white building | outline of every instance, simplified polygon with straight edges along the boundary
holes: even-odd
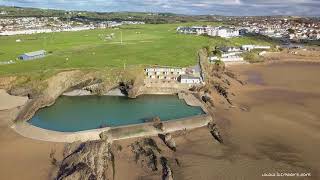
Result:
[[[193,26],[191,27],[179,27],[175,30],[179,33],[190,34],[196,34],[198,35],[207,34],[208,30],[211,27],[205,26]]]
[[[219,60],[223,61],[225,63],[236,62],[240,62],[244,61],[243,57],[237,56],[231,56],[219,58],[215,56],[211,56],[213,57],[210,57],[210,61],[213,62],[215,62]]]
[[[180,75],[184,75],[186,72],[186,68],[181,68],[163,67],[154,67],[150,68],[146,68],[145,70],[145,73],[147,77],[147,78],[154,79],[162,79],[173,80],[177,80]]]
[[[213,27],[207,30],[209,37],[210,36],[216,36],[225,38],[236,37],[240,35],[239,32],[239,30],[231,29],[233,28],[217,27]]]
[[[199,77],[197,77],[189,75],[181,75],[180,78],[180,82],[183,84],[200,84],[201,82],[201,78]]]
[[[268,36],[272,36],[275,32],[275,30],[270,28],[263,28],[265,29],[260,29],[259,32],[260,34]]]
[[[269,46],[255,45],[243,45],[242,44],[241,49],[245,51],[250,51],[254,49],[268,49],[272,48]]]
[[[222,28],[218,30],[216,36],[223,37],[223,38],[238,37],[239,35],[239,31],[237,30],[226,28]]]
[[[220,56],[222,57],[214,56],[209,57],[209,61],[214,63],[215,62],[220,60],[227,64],[228,63],[243,63],[245,62],[243,58],[244,57],[239,56],[237,52],[233,52],[229,53],[224,53]]]
[[[217,26],[219,27],[203,26],[193,26],[191,27],[178,27],[177,30],[178,33],[191,34],[203,35],[203,34],[211,36],[216,36],[225,38],[236,37],[240,35],[239,32],[240,31],[233,28],[223,27]]]
[[[222,50],[220,51],[228,53],[231,52],[239,52],[242,50],[238,47],[220,47],[219,50]]]

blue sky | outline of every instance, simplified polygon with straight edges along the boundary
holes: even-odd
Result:
[[[26,7],[51,8],[70,10],[77,10],[100,11],[105,12],[128,11],[151,12],[170,12],[184,14],[207,14],[230,15],[289,15],[312,16],[320,16],[320,0],[0,0],[0,5],[6,5],[13,6],[11,5]]]

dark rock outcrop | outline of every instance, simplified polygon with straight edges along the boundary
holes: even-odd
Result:
[[[234,73],[230,71],[227,70],[225,73],[227,76],[235,80],[242,85],[245,85],[246,83],[244,81],[240,80],[238,76]]]
[[[229,92],[228,92],[226,87],[223,86],[219,83],[214,83],[213,86],[216,91],[228,101],[228,103],[232,105],[232,102],[230,98],[229,97]]]
[[[171,150],[176,151],[176,144],[174,140],[170,134],[168,133],[166,134],[160,134],[158,135],[163,141]]]
[[[129,82],[120,82],[118,88],[120,89],[121,93],[127,96],[128,96],[129,92],[132,87],[132,84]]]
[[[140,141],[137,141],[131,145],[132,151],[135,155],[136,163],[138,163],[146,170],[161,175],[161,179],[166,180],[173,180],[173,173],[168,159],[164,156],[163,157],[164,151],[161,151],[154,140],[150,138],[145,138]],[[176,159],[174,160],[180,164],[180,162]]]
[[[92,180],[109,179],[104,175],[108,168],[114,168],[110,164],[113,158],[112,153],[110,149],[110,145],[105,141],[88,141],[90,142],[72,144],[66,147],[65,157],[61,163],[57,176],[56,180],[67,180],[71,179],[84,180]]]
[[[210,101],[211,99],[209,96],[205,95],[204,94],[201,98],[202,101],[206,103]]]
[[[24,87],[14,87],[8,91],[9,94],[15,96],[26,96],[30,99],[37,98],[35,97],[39,96],[39,93],[30,87],[26,86]]]
[[[152,119],[153,124],[154,128],[155,128],[161,131],[164,131],[164,127],[163,123],[162,123],[160,118],[158,117],[156,117]]]
[[[78,89],[82,89],[87,90],[93,92],[97,89],[97,86],[101,84],[103,81],[101,79],[95,78],[93,77],[92,79],[88,79],[74,86],[69,88],[67,91],[70,91]]]
[[[162,180],[173,180],[173,173],[169,165],[168,161],[165,157],[161,157],[160,159],[162,166]]]
[[[146,138],[141,141],[137,141],[131,145],[132,152],[135,154],[135,160],[137,164],[139,164],[145,169],[152,171],[157,171],[158,169],[158,162],[159,164],[158,158],[161,151],[154,140],[150,138]]]
[[[123,94],[127,95],[127,97],[131,98],[135,98],[140,95],[141,86],[142,88],[144,85],[144,74],[142,72],[144,71],[141,71],[135,74],[135,79],[133,79],[129,81],[120,83],[119,86],[119,87]]]
[[[109,142],[109,132],[107,131],[105,131],[99,134],[100,139],[104,141]]]
[[[217,128],[215,123],[211,122],[209,124],[208,122],[208,127],[211,134],[219,143],[223,143],[223,139],[218,128]]]

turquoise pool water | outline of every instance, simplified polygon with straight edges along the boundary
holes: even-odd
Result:
[[[106,126],[113,127],[143,123],[155,116],[159,116],[162,121],[166,121],[185,117],[199,115],[204,113],[200,107],[192,107],[187,105],[184,100],[180,100],[177,96],[143,95],[145,96],[140,96],[136,99],[129,99],[125,97],[99,96],[93,96],[71,97],[63,96],[57,99],[56,103],[52,106],[44,108],[39,110],[32,119],[27,122],[33,125],[41,128],[64,132],[73,132],[100,128],[102,126]]]

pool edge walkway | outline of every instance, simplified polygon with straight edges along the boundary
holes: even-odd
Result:
[[[100,140],[100,134],[104,132],[108,137],[108,141],[113,142],[111,141],[126,139],[152,136],[156,136],[160,133],[169,133],[181,130],[189,129],[193,129],[205,126],[212,120],[211,116],[204,114],[205,115],[200,115],[163,122],[164,127],[165,131],[161,131],[153,127],[153,123],[146,123],[134,125],[124,126],[112,128],[109,127],[84,131],[74,132],[61,132],[44,129],[34,126],[26,122],[17,123],[11,126],[11,128],[21,135],[28,138],[44,141],[54,142],[58,142],[71,143],[77,141],[87,141]]]

